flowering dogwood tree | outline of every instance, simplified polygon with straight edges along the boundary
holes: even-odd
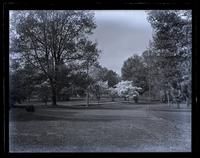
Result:
[[[143,89],[141,88],[136,86],[132,86],[132,81],[122,81],[115,85],[115,88],[111,89],[110,88],[112,95],[113,93],[113,95],[117,93],[117,95],[124,98],[124,100],[128,100],[127,99],[129,100],[129,98],[133,98],[135,101],[136,103],[138,100],[139,92]]]

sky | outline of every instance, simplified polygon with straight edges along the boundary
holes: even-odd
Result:
[[[150,24],[147,20],[147,15],[145,11],[140,10],[136,10],[132,11],[126,10],[99,10],[95,12],[95,21],[98,27],[94,31],[93,37],[92,38],[96,39],[98,43],[98,48],[103,52],[101,52],[99,61],[102,66],[112,70],[116,72],[121,76],[121,67],[123,66],[123,62],[131,56],[135,54],[142,54],[148,47],[149,41],[152,37],[152,29]]]
[[[124,61],[135,54],[142,54],[148,47],[149,41],[152,37],[152,29],[150,24],[147,20],[147,13],[143,10],[94,10],[95,15],[94,19],[98,27],[93,31],[94,33],[91,38],[97,41],[98,47],[101,51],[100,57],[99,61],[102,66],[112,70],[116,72],[121,76],[121,69],[123,65]],[[9,13],[12,14],[12,12]]]

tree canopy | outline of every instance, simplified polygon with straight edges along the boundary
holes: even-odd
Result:
[[[192,44],[192,16],[190,10],[186,11],[180,10],[156,10],[152,11],[148,11],[148,20],[153,28],[153,39],[150,45],[149,51],[151,52],[151,56],[153,55],[155,59],[149,58],[150,62],[154,60],[153,69],[157,71],[157,75],[156,78],[160,78],[156,84],[168,94],[172,89],[177,90],[177,89],[182,90],[184,89],[180,85],[185,79],[183,78],[187,77],[191,85],[191,66]],[[188,87],[187,91],[191,94],[191,86]],[[146,55],[146,59],[148,58]],[[168,98],[169,101],[169,95]],[[184,96],[184,91],[183,94]]]
[[[124,63],[121,70],[122,74],[122,79],[125,80],[131,81],[137,86],[142,87],[144,93],[148,89],[147,76],[147,70],[144,64],[142,57],[138,56],[139,55],[135,55],[133,56],[128,58]]]
[[[92,30],[96,28],[96,25],[93,19],[94,15],[91,11],[58,10],[34,10],[30,11],[13,11],[11,18],[11,30],[12,30],[10,42],[11,46],[9,51],[18,55],[17,56],[25,61],[30,63],[33,67],[44,74],[49,81],[51,87],[52,93],[52,104],[56,105],[58,79],[59,75],[59,69],[62,67],[63,63],[68,64],[72,62],[82,61],[86,56],[90,57],[90,61],[95,60],[97,55],[92,56],[92,53],[97,54],[96,44],[89,40],[88,36],[92,34]]]

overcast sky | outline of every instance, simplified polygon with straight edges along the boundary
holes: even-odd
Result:
[[[149,41],[152,37],[152,30],[150,25],[147,20],[147,14],[143,11],[132,11],[126,10],[122,11],[108,11],[100,10],[95,12],[95,19],[97,26],[96,31],[95,29],[93,37],[97,40],[99,48],[102,52],[100,56],[100,64],[104,67],[106,67],[113,70],[119,74],[121,74],[121,68],[125,60],[129,57],[135,54],[140,54],[148,48]]]
[[[94,31],[92,38],[97,40],[98,44],[98,48],[103,52],[101,52],[99,61],[102,66],[111,69],[121,75],[121,68],[125,60],[129,57],[135,54],[140,54],[145,51],[148,46],[149,41],[152,37],[152,29],[150,25],[147,20],[147,15],[145,11],[139,10],[95,10],[95,21],[98,27]]]

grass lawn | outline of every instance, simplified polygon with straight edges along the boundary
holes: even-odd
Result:
[[[106,103],[87,107],[75,105],[73,106],[62,106],[55,108],[44,108],[37,106],[35,113],[29,113],[22,109],[14,108],[10,110],[9,135],[9,148],[10,152],[178,152],[186,152],[191,151],[191,109],[184,108],[178,109],[162,104],[153,104],[149,105],[145,104],[141,104],[113,103]]]

